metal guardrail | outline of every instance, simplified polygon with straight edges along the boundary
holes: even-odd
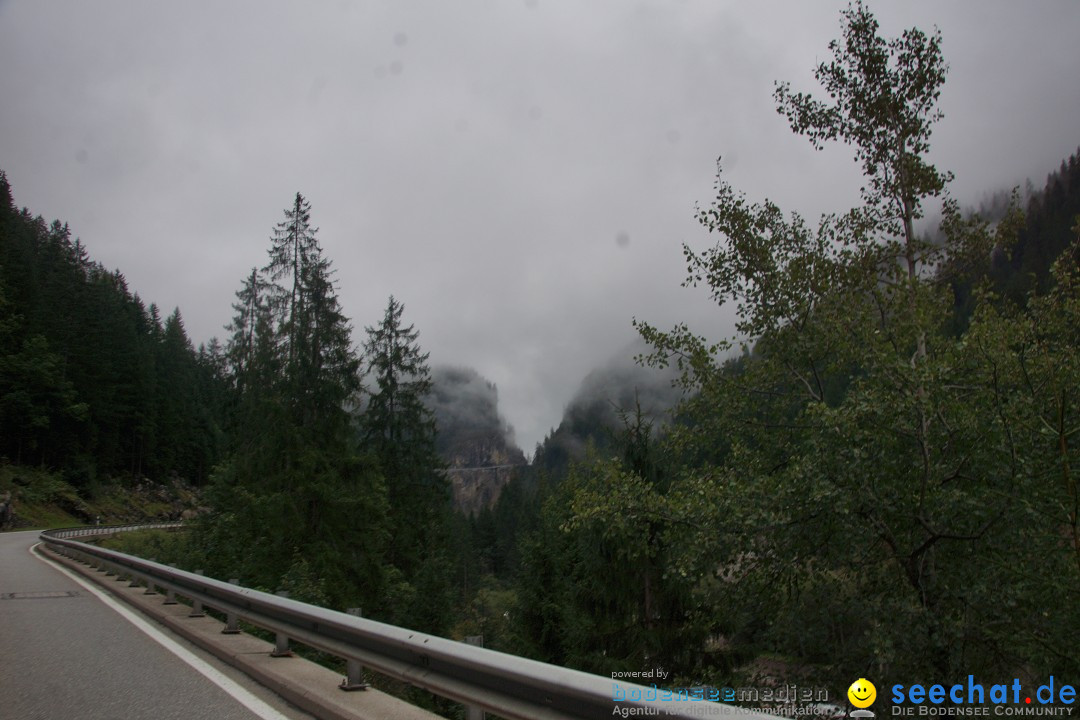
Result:
[[[40,536],[42,540],[47,542],[52,538],[64,538],[108,535],[128,531],[162,529],[177,529],[183,527],[183,523],[179,521],[166,521],[168,522],[129,524],[83,526],[42,531]]]
[[[643,716],[671,718],[725,718],[729,720],[775,720],[773,716],[706,700],[680,699],[680,695],[654,686],[641,686],[506,654],[311,605],[202,576],[144,559],[81,542],[77,539],[134,530],[180,528],[181,522],[141,525],[99,526],[43,531],[40,539],[61,554],[128,576],[199,604],[227,614],[233,626],[236,618],[279,635],[278,649],[285,637],[467,705],[482,708],[510,720],[574,719]]]

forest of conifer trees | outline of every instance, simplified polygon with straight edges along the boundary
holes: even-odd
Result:
[[[0,387],[0,416],[3,428],[0,453],[13,463],[61,469],[74,485],[84,488],[109,475],[165,477],[174,472],[199,485],[206,482],[222,450],[221,381],[217,365],[220,349],[212,345],[195,349],[187,335],[179,308],[163,318],[157,305],[148,305],[129,288],[122,273],[95,263],[65,223],[46,221],[16,208],[8,179],[0,174],[0,335],[4,354]]]

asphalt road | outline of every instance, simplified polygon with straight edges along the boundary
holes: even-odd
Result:
[[[145,718],[149,720],[257,720],[301,720],[310,718],[240,674],[172,634],[170,638],[212,669],[228,679],[216,684],[60,570],[30,552],[38,537],[38,532],[0,533],[0,719],[39,720],[127,720]],[[158,631],[168,634],[159,624]]]

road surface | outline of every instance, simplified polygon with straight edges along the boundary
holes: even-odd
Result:
[[[0,719],[41,720],[124,720],[144,718],[148,720],[310,720],[311,716],[300,712],[254,682],[143,617],[128,619],[130,608],[114,609],[119,601],[106,602],[94,591],[30,551],[38,541],[38,532],[0,533]],[[164,636],[164,641],[153,638],[154,632]]]

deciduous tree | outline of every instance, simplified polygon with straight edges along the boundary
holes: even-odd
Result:
[[[815,70],[829,101],[777,85],[778,111],[818,148],[836,139],[852,146],[867,180],[860,208],[825,217],[813,228],[798,214],[785,215],[773,202],[751,203],[720,177],[714,202],[697,217],[720,241],[701,252],[686,246],[689,286],[705,285],[717,304],[734,303],[738,314],[736,337],[713,344],[682,325],[667,333],[639,322],[656,364],[678,363],[694,396],[683,410],[692,422],[672,433],[672,447],[709,462],[689,466],[667,494],[666,510],[686,532],[673,548],[694,548],[671,562],[671,571],[696,577],[701,607],[728,608],[699,620],[723,628],[745,592],[756,598],[755,619],[726,630],[735,636],[830,667],[838,675],[993,672],[1019,666],[1064,671],[1075,664],[1033,650],[1033,607],[1049,598],[1041,576],[1054,573],[1063,591],[1074,591],[1080,575],[1066,575],[1068,513],[1052,513],[1049,506],[1070,499],[1068,479],[1053,489],[1042,467],[1053,465],[1070,477],[1069,454],[1031,436],[1030,407],[1053,400],[1045,391],[1063,381],[1030,384],[1026,396],[1018,383],[1032,358],[1049,351],[1062,362],[1076,350],[1066,332],[1052,350],[1029,333],[1010,334],[1005,328],[1016,321],[984,291],[972,330],[959,338],[950,330],[952,277],[1011,242],[1020,223],[1017,212],[996,226],[964,217],[945,196],[942,244],[923,241],[914,228],[929,200],[944,195],[950,175],[937,170],[928,159],[932,126],[942,116],[935,106],[946,74],[938,36],[911,29],[894,40],[879,37],[877,22],[862,3],[843,11],[843,38],[829,45],[834,56]],[[1028,569],[1011,576],[1015,604],[1002,609],[993,576],[1020,556]],[[736,365],[719,360],[739,342],[751,349]],[[1039,537],[1062,537],[1031,557],[1031,527]],[[1042,418],[1046,435],[1060,437],[1070,423]],[[1031,308],[1042,313],[1050,306],[1034,301]]]

